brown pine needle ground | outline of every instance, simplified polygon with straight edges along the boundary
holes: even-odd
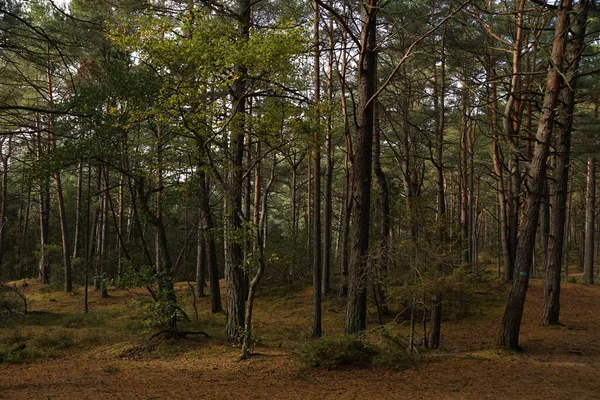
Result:
[[[396,371],[388,368],[332,370],[308,367],[299,363],[293,355],[293,350],[305,339],[310,322],[311,288],[271,290],[264,289],[256,304],[255,337],[258,341],[249,360],[238,361],[239,348],[223,341],[224,315],[206,315],[207,299],[197,300],[201,320],[194,326],[209,334],[210,338],[199,336],[177,341],[167,341],[152,349],[143,350],[151,335],[141,333],[139,297],[145,295],[140,291],[111,290],[109,299],[99,299],[97,293],[90,292],[90,315],[81,315],[83,295],[80,287],[73,296],[56,292],[41,293],[38,283],[30,282],[25,291],[30,301],[31,316],[0,316],[0,351],[6,351],[24,342],[30,351],[31,359],[22,363],[0,363],[0,399],[125,399],[134,398],[175,399],[284,399],[291,398],[324,399],[585,399],[600,398],[600,287],[566,283],[562,286],[562,327],[539,327],[542,281],[533,280],[528,294],[521,336],[525,354],[495,349],[495,343],[503,307],[496,302],[485,308],[479,316],[459,321],[443,322],[442,350],[426,354],[410,368]],[[344,302],[328,297],[324,309],[324,330],[329,334],[342,332]],[[185,284],[179,284],[181,302],[189,305],[191,301]],[[376,322],[373,314],[370,327]],[[193,319],[191,307],[186,308]]]

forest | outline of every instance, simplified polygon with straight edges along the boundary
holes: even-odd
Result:
[[[122,357],[150,357],[200,348],[220,348],[230,363],[256,360],[279,347],[291,359],[338,371],[339,366],[398,369],[451,354],[469,329],[486,337],[486,354],[492,358],[524,357],[537,341],[559,339],[543,336],[579,330],[595,300],[595,258],[598,253],[596,188],[600,32],[596,4],[589,0],[363,0],[70,0],[0,0],[0,339],[0,367],[39,362],[103,343],[109,348],[118,339],[81,337],[62,327],[115,329],[135,346],[118,354]],[[566,358],[594,348],[587,365],[600,365],[597,331],[590,327],[588,348],[565,338]],[[542,338],[523,346],[522,326],[533,326]],[[267,340],[286,325],[289,338]],[[484,319],[494,327],[483,333],[474,327]],[[108,366],[102,372],[117,376],[121,369]],[[566,315],[564,310],[588,310]]]

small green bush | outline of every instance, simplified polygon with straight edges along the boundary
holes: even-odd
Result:
[[[11,351],[3,352],[2,362],[6,363],[15,364],[19,364],[34,360],[42,356],[41,352],[39,350],[32,348],[28,347],[20,351]]]
[[[65,349],[73,346],[74,344],[72,335],[67,333],[62,332],[55,335],[43,334],[33,339],[35,346],[40,349],[50,350],[54,350]]]
[[[26,342],[32,336],[28,335],[23,335],[21,331],[17,330],[16,330],[14,331],[13,331],[11,336],[7,339],[7,343],[10,345],[14,345]]]
[[[120,369],[117,367],[112,366],[108,365],[109,366],[105,366],[102,370],[103,373],[108,374],[116,374],[120,372]]]
[[[359,367],[364,368],[372,366],[374,358],[379,354],[378,349],[374,346],[362,341],[358,338],[354,336],[347,336],[337,335],[335,336],[325,336],[318,340],[311,341],[299,348],[296,353],[301,361],[311,366],[316,367],[323,366],[332,369],[350,367]]]

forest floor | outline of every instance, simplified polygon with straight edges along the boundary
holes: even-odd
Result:
[[[142,315],[147,297],[142,291],[110,290],[110,298],[100,299],[97,293],[90,292],[90,313],[82,314],[83,294],[80,287],[73,295],[50,291],[33,281],[23,289],[29,301],[29,313],[25,315],[0,315],[0,352],[10,350],[23,343],[27,349],[14,353],[13,362],[0,363],[0,399],[121,399],[138,398],[193,399],[279,399],[296,398],[319,399],[585,399],[600,398],[600,287],[563,282],[561,318],[564,325],[549,328],[539,326],[541,304],[542,280],[532,280],[525,310],[520,342],[525,351],[520,353],[495,348],[508,287],[496,282],[494,290],[480,294],[482,307],[470,316],[457,320],[443,321],[442,346],[438,351],[419,350],[420,356],[406,365],[362,368],[333,369],[309,367],[297,360],[294,349],[307,340],[312,294],[308,286],[272,286],[262,290],[256,303],[255,324],[256,343],[248,360],[239,361],[239,348],[224,341],[224,314],[212,315],[206,312],[208,299],[198,299],[199,320],[189,329],[199,329],[209,334],[209,338],[195,335],[183,340],[164,341],[153,348],[148,347],[150,334],[141,332]],[[342,332],[344,314],[344,302],[332,296],[325,299],[323,324],[325,333],[331,335]],[[181,301],[191,303],[191,295],[186,283],[178,284]],[[376,327],[376,315],[370,315],[370,327]]]

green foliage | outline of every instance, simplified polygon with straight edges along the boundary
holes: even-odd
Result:
[[[120,372],[120,369],[117,367],[109,365],[106,365],[102,370],[103,373],[108,374],[116,374]]]
[[[23,333],[19,330],[15,330],[10,337],[6,340],[6,344],[13,346],[27,341],[31,338],[31,334],[23,335]]]
[[[149,333],[155,331],[161,331],[171,327],[171,322],[179,316],[183,316],[187,319],[185,312],[177,304],[167,300],[150,301],[150,299],[136,298],[131,302],[131,306],[138,312],[142,320],[142,331],[145,333]]]
[[[32,361],[43,356],[43,354],[40,350],[33,348],[28,347],[20,351],[6,351],[3,356],[2,361],[3,362],[11,364],[19,364]]]
[[[55,334],[45,333],[33,339],[33,343],[36,347],[42,351],[48,351],[66,349],[72,347],[74,344],[73,336],[71,334],[64,332],[53,333]]]
[[[350,335],[340,335],[324,336],[317,340],[312,340],[299,347],[295,352],[300,361],[312,367],[325,367],[330,369],[349,368],[355,367],[362,368],[379,367],[397,369],[407,368],[413,359],[408,350],[408,344],[403,334],[396,325],[389,324],[376,331],[366,334],[361,338]]]
[[[365,342],[355,336],[334,335],[330,336],[324,336],[317,340],[310,341],[296,350],[296,354],[301,361],[313,367],[326,367],[330,369],[353,367],[359,367],[364,368],[372,366],[374,358],[379,354],[378,349],[372,345]]]
[[[24,312],[25,308],[23,300],[14,290],[8,287],[0,285],[0,313],[8,312],[9,313]]]
[[[28,335],[23,335],[17,330],[9,339],[7,343],[11,347],[0,350],[0,362],[13,363],[20,363],[29,362],[41,357],[54,355],[58,352],[72,347],[75,343],[72,335],[64,332],[58,332],[44,333],[38,336]]]

